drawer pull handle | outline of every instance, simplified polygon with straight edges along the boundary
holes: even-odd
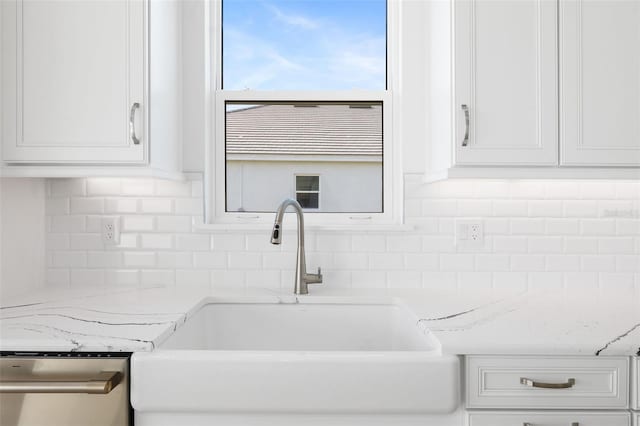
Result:
[[[465,134],[462,142],[462,146],[465,147],[468,145],[469,139],[469,128],[470,124],[469,109],[467,105],[462,103],[461,108],[464,114],[465,122]]]
[[[135,122],[136,110],[140,108],[140,104],[136,102],[134,103],[133,103],[130,110],[129,125],[129,129],[130,137],[133,143],[136,145],[140,144],[140,139],[137,137],[135,129]]]
[[[528,422],[526,422],[522,424],[524,425],[522,426],[534,426],[534,424]],[[571,426],[579,426],[579,422],[573,422],[572,421]]]
[[[537,382],[531,379],[520,377],[520,384],[530,387],[538,388],[553,389],[557,389],[572,388],[575,384],[575,379],[570,377],[566,383],[551,383]]]

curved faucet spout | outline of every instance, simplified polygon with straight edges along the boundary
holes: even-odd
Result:
[[[277,245],[281,243],[282,237],[282,224],[285,211],[289,206],[293,207],[296,213],[298,225],[297,233],[298,239],[295,285],[294,290],[294,294],[308,294],[308,284],[319,283],[323,282],[320,267],[317,274],[308,274],[306,271],[306,262],[304,238],[304,219],[302,207],[297,201],[289,198],[284,200],[277,209],[274,225],[271,236],[271,243]]]

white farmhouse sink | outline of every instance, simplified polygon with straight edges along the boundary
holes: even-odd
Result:
[[[132,403],[137,415],[144,412],[167,413],[174,412],[316,414],[419,414],[452,412],[458,404],[459,386],[458,359],[452,356],[442,356],[439,343],[408,309],[398,303],[355,303],[349,300],[311,297],[292,303],[207,303],[154,352],[134,354],[132,361]]]

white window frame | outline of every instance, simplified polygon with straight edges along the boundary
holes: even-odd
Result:
[[[225,137],[226,101],[252,103],[275,101],[347,102],[351,101],[382,102],[383,116],[383,213],[324,213],[307,210],[305,221],[307,227],[318,228],[357,228],[376,227],[402,224],[403,187],[402,182],[399,118],[400,56],[400,0],[387,0],[387,89],[378,91],[369,90],[321,91],[294,91],[222,90],[222,49],[221,40],[222,0],[206,2],[210,9],[207,13],[209,20],[208,38],[205,43],[205,50],[210,53],[207,65],[210,85],[206,111],[208,117],[207,140],[205,155],[205,225],[273,225],[274,213],[246,212],[226,212],[226,176]]]
[[[321,191],[321,173],[294,173],[294,199],[297,200],[298,193],[303,193],[318,194],[318,208],[303,208],[303,210],[313,212],[316,210],[322,210]],[[297,177],[318,177],[318,190],[314,191],[313,190],[307,191],[297,189]]]

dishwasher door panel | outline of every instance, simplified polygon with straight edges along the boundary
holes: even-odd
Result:
[[[0,426],[130,426],[132,419],[129,398],[129,383],[128,358],[118,357],[91,358],[74,354],[73,357],[5,357],[0,358]]]

